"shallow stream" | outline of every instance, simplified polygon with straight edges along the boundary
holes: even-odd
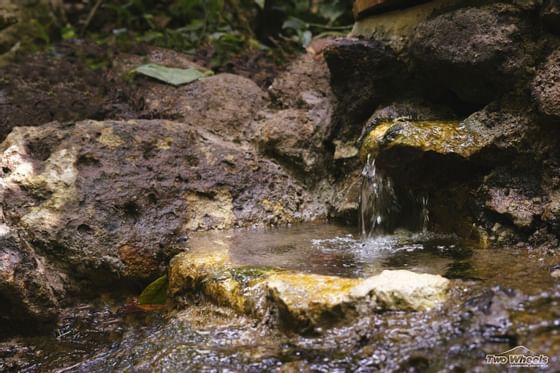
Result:
[[[191,250],[212,250],[218,247],[228,246],[232,260],[237,264],[288,269],[293,271],[351,277],[368,277],[386,269],[406,269],[418,272],[439,274],[453,280],[448,303],[429,312],[383,312],[359,319],[350,324],[324,331],[321,336],[307,337],[286,334],[267,326],[266,322],[235,314],[232,310],[210,304],[203,299],[196,299],[179,311],[140,312],[129,305],[130,299],[100,299],[95,302],[68,308],[55,334],[42,337],[20,338],[0,344],[0,371],[56,371],[60,372],[153,371],[281,371],[286,372],[309,371],[329,372],[334,371],[504,371],[503,367],[484,364],[486,353],[499,353],[520,345],[550,357],[548,371],[560,369],[560,280],[552,272],[560,259],[552,253],[517,248],[481,249],[454,236],[398,231],[394,234],[362,240],[357,230],[329,224],[307,224],[290,227],[193,234],[187,245]]]

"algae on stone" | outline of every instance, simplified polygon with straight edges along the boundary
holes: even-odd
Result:
[[[194,253],[188,252],[182,253],[176,256],[171,260],[169,268],[169,294],[173,296],[181,292],[192,291],[207,277],[213,274],[222,272],[232,266],[228,250],[223,248],[219,248],[209,253]]]
[[[276,322],[282,328],[304,334],[352,320],[363,312],[368,313],[383,310],[427,310],[446,300],[448,280],[440,276],[416,273],[404,270],[384,271],[379,275],[365,279],[347,278],[304,273],[298,273],[271,268],[257,268],[236,265],[230,256],[228,246],[215,244],[216,249],[197,250],[178,255],[171,261],[169,273],[169,294],[173,297],[185,292],[198,292],[214,303],[230,307],[241,313]]]
[[[422,152],[432,152],[444,155],[455,154],[466,159],[481,149],[482,143],[478,134],[472,131],[457,121],[412,121],[404,119],[395,120],[382,122],[369,132],[365,138],[360,153],[361,158],[365,159],[369,153],[374,157],[383,151],[398,147],[416,149]]]

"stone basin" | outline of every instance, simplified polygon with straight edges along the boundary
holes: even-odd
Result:
[[[427,311],[446,301],[449,280],[438,274],[419,273],[408,270],[390,270],[379,267],[364,273],[375,274],[350,277],[301,272],[290,268],[289,262],[284,261],[284,268],[259,265],[268,261],[250,260],[243,256],[244,245],[251,241],[258,250],[258,233],[249,234],[245,242],[239,238],[227,240],[228,236],[221,233],[226,239],[207,240],[212,234],[201,235],[206,238],[199,241],[196,234],[189,250],[172,259],[169,271],[169,296],[174,299],[199,294],[219,305],[231,307],[239,313],[253,316],[258,319],[271,321],[282,329],[304,334],[313,333],[329,327],[348,322],[361,315],[388,310]],[[259,248],[282,249],[282,243],[268,244]],[[305,250],[299,260],[306,261]],[[346,245],[351,246],[353,241],[347,241]],[[371,256],[370,261],[377,261]],[[320,249],[315,252],[318,256]]]

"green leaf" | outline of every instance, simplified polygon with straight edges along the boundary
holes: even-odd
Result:
[[[211,70],[192,68],[183,69],[177,68],[173,68],[155,64],[145,64],[137,67],[132,71],[164,82],[176,86],[183,85],[214,74]]]
[[[285,29],[290,29],[298,31],[300,30],[304,30],[309,26],[305,22],[295,17],[290,17],[283,23],[282,28]]]
[[[167,276],[165,275],[160,277],[148,285],[142,292],[138,298],[138,304],[165,304],[167,297],[167,289],[168,285]]]
[[[62,39],[64,40],[68,40],[75,39],[77,36],[75,30],[72,25],[68,24],[62,28]]]

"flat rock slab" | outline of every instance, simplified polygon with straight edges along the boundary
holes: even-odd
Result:
[[[369,296],[371,300],[378,307],[382,309],[401,310],[428,310],[434,307],[439,303],[445,301],[446,297],[446,291],[450,281],[441,276],[429,274],[421,274],[405,270],[385,270],[379,275],[370,277],[360,282],[357,286],[352,289],[352,296],[358,299]]]
[[[359,279],[284,271],[272,268],[257,268],[236,266],[229,258],[226,250],[218,245],[216,250],[203,254],[199,251],[182,253],[174,258],[170,264],[170,273],[169,296],[176,298],[184,294],[202,293],[207,298],[221,305],[227,305],[240,312],[253,315],[260,319],[273,320],[280,328],[303,334],[316,332],[324,328],[351,321],[361,314],[386,310],[426,311],[435,307],[446,300],[449,281],[439,275],[421,274],[404,270],[385,270],[381,274],[364,279]]]
[[[470,130],[457,121],[412,121],[404,119],[397,119],[390,121],[382,122],[367,134],[360,152],[361,158],[365,159],[369,155],[376,158],[381,152],[393,149],[412,149],[423,153],[431,152],[443,155],[454,154],[466,159],[481,149],[484,143],[478,134]]]

